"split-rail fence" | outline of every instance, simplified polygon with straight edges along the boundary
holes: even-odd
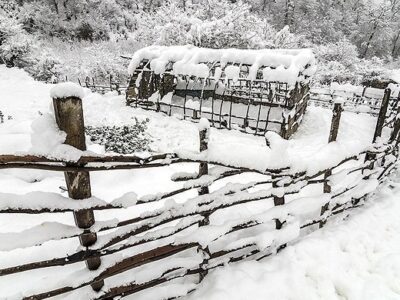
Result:
[[[92,299],[110,299],[127,296],[147,289],[167,285],[184,277],[191,277],[195,282],[184,292],[179,289],[171,298],[177,298],[193,291],[196,283],[202,280],[210,270],[227,264],[245,260],[259,260],[280,250],[311,228],[322,227],[329,218],[361,205],[397,166],[400,125],[399,106],[390,108],[391,90],[386,90],[379,110],[375,132],[369,149],[330,165],[316,170],[293,171],[289,168],[260,170],[235,166],[205,159],[183,157],[172,152],[145,157],[132,155],[114,156],[81,156],[77,162],[31,155],[0,155],[0,169],[34,169],[64,172],[69,197],[68,201],[43,202],[39,198],[30,199],[29,194],[17,196],[18,201],[0,205],[0,214],[50,214],[72,213],[78,230],[60,235],[52,235],[51,229],[46,237],[25,243],[24,246],[43,247],[47,241],[55,242],[68,239],[79,239],[81,246],[75,253],[43,260],[35,258],[28,262],[8,266],[0,269],[0,276],[14,276],[18,273],[41,270],[50,274],[52,269],[85,262],[87,270],[76,277],[72,276],[59,280],[59,286],[49,286],[45,283],[39,288],[23,294],[23,299],[42,299],[83,291]],[[180,188],[136,199],[130,205],[130,209],[149,207],[145,213],[140,213],[131,218],[97,222],[94,215],[101,210],[110,210],[118,219],[119,211],[127,209],[123,203],[94,200],[91,193],[90,172],[129,169],[163,168],[173,164],[189,164],[198,164],[198,174],[178,174],[170,180],[185,182]],[[67,97],[53,100],[57,126],[67,134],[65,143],[82,150],[86,150],[82,104],[81,98]],[[225,217],[222,225],[214,222],[217,215],[225,210],[262,202],[260,213],[245,218]],[[333,104],[333,114],[330,133],[327,142],[332,143],[336,140],[340,126],[342,103],[338,102]],[[230,177],[249,173],[260,175],[262,179],[243,184],[215,185]],[[199,128],[199,153],[207,153],[209,128]],[[186,197],[186,202],[170,204],[152,210],[151,205],[179,195]],[[304,190],[313,186],[320,192],[304,197]],[[195,191],[196,196],[188,196],[187,191]],[[23,231],[18,236],[25,236]]]

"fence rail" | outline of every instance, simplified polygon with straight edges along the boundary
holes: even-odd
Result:
[[[32,290],[22,299],[44,299],[85,289],[91,299],[109,299],[126,296],[147,289],[156,287],[186,276],[198,275],[200,280],[207,276],[208,271],[228,263],[252,259],[258,260],[279,250],[299,236],[301,229],[313,226],[323,226],[330,217],[359,206],[386,178],[389,173],[395,169],[398,156],[400,121],[396,106],[382,105],[379,112],[376,130],[370,149],[349,157],[343,157],[339,163],[311,172],[305,170],[294,172],[288,167],[261,170],[226,164],[201,158],[208,150],[209,127],[205,126],[199,130],[199,156],[183,157],[173,153],[159,154],[147,157],[129,156],[82,156],[77,162],[32,155],[0,155],[0,169],[13,168],[37,169],[64,172],[69,198],[53,193],[33,193],[22,195],[0,194],[0,214],[15,214],[74,213],[77,228],[59,223],[32,229],[41,230],[41,239],[25,239],[31,233],[32,228],[18,234],[18,241],[0,247],[8,251],[32,246],[41,247],[48,241],[57,241],[79,238],[82,248],[65,256],[48,259],[33,259],[26,263],[11,265],[0,269],[0,276],[4,276],[41,269],[66,266],[86,261],[88,271],[78,277],[70,276],[61,280],[58,286],[43,286],[49,290]],[[182,187],[169,191],[126,201],[119,199],[107,202],[91,196],[89,172],[103,170],[158,168],[187,163],[199,165],[197,174],[178,174],[171,179],[184,183]],[[57,125],[67,133],[66,143],[85,150],[82,107],[81,99],[73,96],[54,100]],[[188,198],[182,203],[172,203],[165,207],[149,210],[129,219],[96,222],[94,212],[100,210],[114,210],[131,209],[151,203],[156,203],[177,195]],[[243,207],[252,203],[263,203],[263,208],[258,214],[239,218],[228,218],[218,225],[211,219],[219,212]],[[215,188],[215,182],[245,173],[255,173],[263,178],[248,183],[228,184]],[[335,103],[330,134],[326,141],[335,142],[340,125],[340,118],[343,108],[341,103]],[[301,192],[312,184],[320,187],[320,193],[305,197]],[[389,139],[377,142],[382,135],[383,129],[392,131]],[[198,195],[194,197],[187,197],[187,191],[196,191]],[[52,230],[53,226],[66,229],[59,231]],[[393,115],[393,122],[384,122]],[[117,274],[130,274],[123,278]],[[390,103],[387,96],[383,103]],[[385,95],[390,95],[389,89]]]
[[[155,108],[153,102],[145,100],[135,101],[135,107],[139,104],[147,109],[163,113],[167,115],[172,115],[174,110],[179,111],[183,109],[182,118],[197,122],[202,115],[211,121],[212,125],[218,128],[234,128],[240,131],[257,135],[263,135],[269,129],[267,125],[285,130],[285,121],[270,119],[271,108],[268,108],[266,113],[263,108],[264,102],[256,100],[259,96],[255,92],[252,99],[251,94],[245,93],[248,97],[237,102],[248,105],[259,105],[258,111],[254,117],[248,116],[249,108],[245,116],[241,116],[232,112],[232,102],[236,92],[224,94],[220,103],[219,107],[212,102],[211,108],[203,104],[207,101],[200,100],[200,108],[185,105],[187,96],[190,92],[190,90],[182,94],[182,90],[176,90],[175,95],[183,97],[184,101],[183,107],[181,104],[165,103],[158,101]],[[308,104],[319,107],[332,109],[336,98],[341,97],[344,101],[342,109],[350,112],[371,114],[376,117],[379,113],[385,90],[381,89],[364,86],[352,86],[352,92],[341,87],[337,89],[313,87],[296,106],[295,113],[295,117],[291,120],[290,131],[294,133],[301,121],[304,112]],[[120,82],[115,80],[110,74],[108,82],[98,82],[92,77],[87,76],[84,80],[78,79],[79,84],[83,87],[88,88],[95,92],[104,93],[111,91],[115,91],[120,95],[127,92],[129,86],[129,82]],[[400,100],[400,89],[397,87],[391,94],[389,98],[389,115],[386,121],[388,125],[394,121],[397,112],[396,109]],[[196,90],[193,90],[193,97],[198,97],[202,99],[214,99],[215,90],[204,90],[202,96],[198,95]],[[278,104],[272,103],[270,107],[281,106]],[[233,121],[236,126],[231,126]],[[284,97],[284,93],[280,96]]]

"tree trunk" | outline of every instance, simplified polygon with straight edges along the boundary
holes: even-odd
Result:
[[[371,42],[376,32],[377,26],[377,25],[375,22],[373,29],[372,33],[371,33],[367,42],[366,47],[361,57],[361,58],[365,58],[369,49]]]
[[[396,46],[398,41],[399,41],[400,35],[400,29],[399,29],[395,37],[394,36],[393,44],[392,53],[392,57],[395,57],[396,54],[398,49],[397,48]]]
[[[294,0],[286,0],[285,15],[285,25],[292,27],[294,24],[294,13],[295,5]]]

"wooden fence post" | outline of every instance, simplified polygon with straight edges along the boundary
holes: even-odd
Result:
[[[341,116],[343,110],[341,101],[334,104],[332,119],[328,142],[329,143],[336,141],[338,135]],[[331,193],[331,187],[327,181],[330,176],[332,175],[332,170],[330,169],[325,172],[324,177],[323,192],[326,193]],[[321,207],[321,217],[329,208],[329,203],[327,203]],[[321,229],[327,221],[321,221],[319,225]]]
[[[208,145],[209,127],[207,127],[199,130],[200,150],[200,152],[206,151],[208,149]],[[198,177],[209,174],[208,173],[208,163],[206,162],[201,162],[199,165],[199,170]],[[205,187],[201,187],[199,190],[199,195],[209,194],[209,189],[206,185]]]
[[[396,145],[398,145],[399,141],[398,139],[398,135],[400,131],[400,105],[397,109],[394,123],[393,128],[393,130],[390,136],[389,143],[392,143],[396,141]],[[400,98],[400,93],[399,96]]]
[[[275,206],[285,205],[285,200],[284,195],[280,196],[275,194],[273,195],[274,205]],[[278,181],[279,177],[277,176],[272,176],[272,187],[275,188],[279,188]],[[276,229],[281,229],[283,225],[283,223],[281,220],[277,219],[275,221],[276,225]]]
[[[210,130],[208,121],[201,119],[200,122],[199,136],[200,146],[200,152],[206,151],[208,148],[209,128]],[[204,258],[203,262],[200,267],[202,267],[206,265],[211,254],[209,250],[208,246],[204,248],[200,247],[199,246],[199,250],[203,253]],[[208,174],[208,162],[201,162],[199,165],[199,169],[198,176],[199,178],[204,175]],[[203,220],[199,224],[199,226],[205,226],[209,225],[209,214],[203,214]],[[198,193],[200,195],[204,195],[209,193],[209,186],[203,186],[199,188]],[[199,274],[201,282],[208,273],[208,270],[202,270]]]
[[[381,137],[384,123],[386,118],[386,114],[388,109],[390,97],[391,95],[391,90],[389,89],[385,89],[384,95],[379,113],[377,123],[375,130],[373,139],[373,143],[375,143],[377,139],[377,138]]]
[[[278,195],[274,190],[273,194],[274,206],[278,206],[283,205],[285,204],[285,200],[284,195]],[[279,186],[278,182],[280,177],[276,174],[271,176],[272,182],[272,186],[274,189],[279,188]],[[276,229],[281,229],[283,225],[283,223],[281,220],[277,219],[275,221],[276,225]],[[270,142],[266,136],[265,138],[266,146],[269,147],[270,147]]]
[[[375,130],[372,143],[375,143],[379,137],[381,137],[386,117],[387,109],[388,111],[389,102],[391,94],[391,90],[387,88],[388,89],[385,89],[384,95],[379,113]],[[376,155],[374,154],[367,153],[365,159],[365,161],[367,161],[375,158]]]
[[[60,98],[53,96],[53,103],[57,125],[63,131],[67,133],[65,143],[74,147],[80,150],[86,150],[82,102],[81,98],[74,96],[68,96]],[[83,200],[91,197],[91,189],[89,172],[84,171],[76,172],[69,171],[64,173],[68,191],[69,197],[76,200]],[[90,232],[90,227],[95,223],[94,212],[90,209],[82,209],[73,213],[76,225],[80,228],[84,229],[84,233],[79,236],[81,246],[88,247],[94,244],[97,239],[96,233]],[[100,257],[93,257],[86,260],[86,264],[89,270],[94,270],[98,269],[101,263]],[[100,290],[104,283],[103,281],[92,283],[92,288],[97,291]],[[75,163],[69,163],[68,166],[80,166]]]
[[[285,199],[284,194],[282,195],[278,195],[274,192],[273,194],[274,206],[278,206],[285,205]],[[278,179],[279,181],[279,176],[272,176],[272,187],[275,188],[279,188]],[[284,222],[284,221],[279,219],[275,219],[275,226],[277,230],[278,230],[282,229]],[[282,249],[286,248],[287,244],[282,244],[277,248],[277,252],[281,251]]]

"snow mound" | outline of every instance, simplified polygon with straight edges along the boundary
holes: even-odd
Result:
[[[68,161],[75,161],[79,159],[83,153],[83,152],[69,145],[65,144],[66,133],[60,130],[57,126],[54,115],[47,113],[41,116],[32,122],[31,146],[29,153],[36,155],[41,155],[55,158],[64,159]]]

